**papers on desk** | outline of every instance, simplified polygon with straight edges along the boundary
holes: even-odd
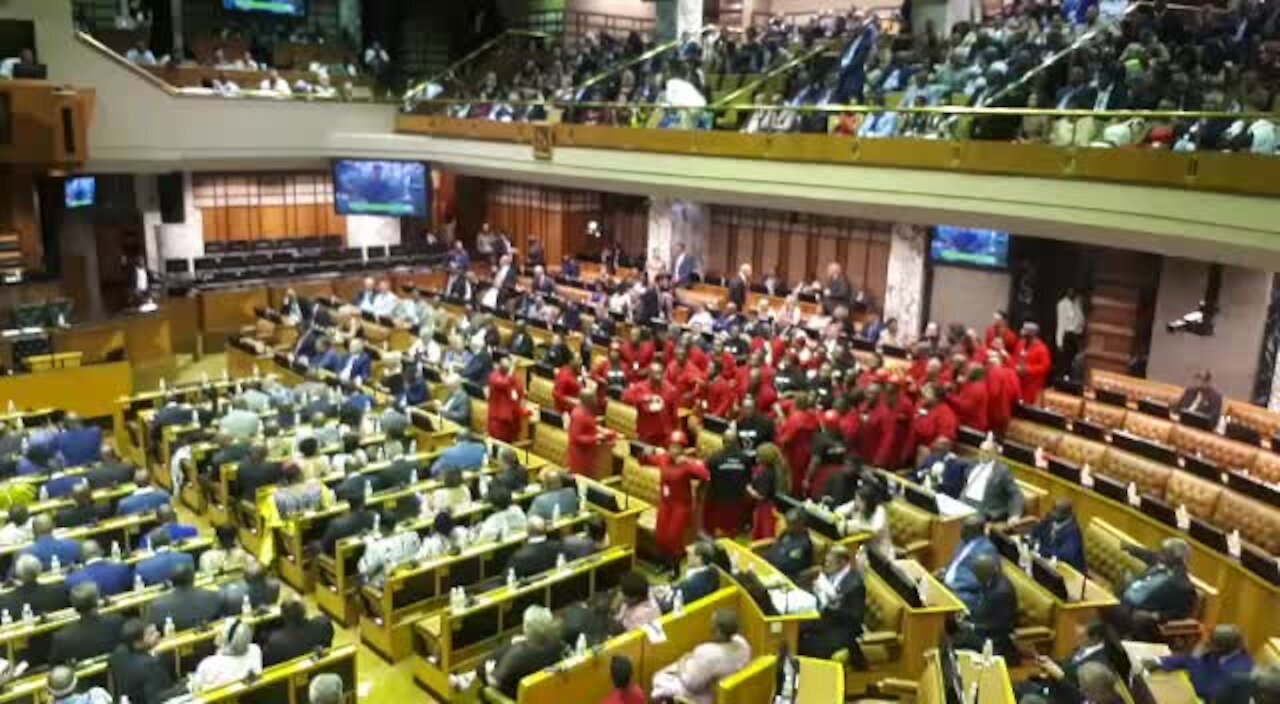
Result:
[[[806,613],[812,613],[818,611],[818,600],[813,594],[799,589],[791,588],[769,589],[770,600],[779,615]]]
[[[654,645],[666,642],[667,638],[663,627],[659,620],[653,620],[641,627],[649,643]]]
[[[965,503],[940,492],[935,494],[940,515],[944,518],[964,518],[977,513],[976,509]]]

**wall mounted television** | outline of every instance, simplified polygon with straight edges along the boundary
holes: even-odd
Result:
[[[370,160],[334,160],[333,165],[334,198],[336,213],[343,215],[366,215],[425,218],[429,216],[430,186],[428,165],[421,162]]]
[[[993,269],[1004,269],[1008,267],[1009,244],[1010,237],[1007,232],[992,230],[946,226],[936,226],[933,231],[930,248],[930,258],[933,263]]]
[[[259,12],[279,15],[300,17],[305,15],[305,0],[223,0],[223,7],[228,10],[248,12]]]

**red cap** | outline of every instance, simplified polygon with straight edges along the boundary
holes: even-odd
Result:
[[[821,418],[822,425],[828,429],[838,427],[841,420],[841,417],[839,413],[833,409],[829,409],[824,411]]]
[[[688,446],[688,439],[685,433],[682,431],[677,430],[672,432],[669,439],[669,444],[684,447]]]

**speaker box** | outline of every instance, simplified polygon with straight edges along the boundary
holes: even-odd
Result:
[[[157,186],[162,224],[181,224],[185,222],[185,207],[183,187],[183,175],[179,172],[160,175],[157,179]]]

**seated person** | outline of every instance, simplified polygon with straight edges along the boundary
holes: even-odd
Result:
[[[996,653],[1012,659],[1017,657],[1012,638],[1017,619],[1018,605],[1016,592],[1001,568],[1001,559],[996,555],[983,554],[973,561],[973,571],[976,589],[972,594],[973,603],[967,617],[962,618],[955,639],[956,647],[982,651],[986,642],[991,640]]]
[[[943,492],[974,507],[989,521],[1008,521],[1021,517],[1024,511],[1025,497],[1008,467],[999,457],[998,448],[994,441],[983,441],[976,460],[966,466],[963,475],[956,484],[942,486]]]
[[[253,625],[241,619],[229,619],[219,631],[216,640],[217,651],[201,660],[190,680],[190,691],[194,693],[205,691],[243,680],[250,675],[262,673],[263,657],[260,647],[253,641]]]
[[[590,515],[585,522],[585,534],[568,536],[562,543],[567,560],[576,560],[606,549],[609,544],[607,525],[602,517],[598,515]]]
[[[643,689],[633,681],[633,672],[634,668],[631,659],[624,655],[616,655],[611,658],[610,665],[610,677],[613,689],[598,704],[646,704],[646,698]]]
[[[485,464],[487,450],[486,445],[482,442],[469,430],[465,428],[458,432],[453,445],[443,451],[432,465],[430,470],[431,478],[438,478],[445,470],[453,468],[465,471],[478,470]]]
[[[1054,704],[1123,704],[1127,701],[1121,693],[1122,684],[1118,676],[1107,664],[1092,661],[1081,664],[1078,674],[1078,688],[1069,689],[1063,698],[1055,699]]]
[[[1215,626],[1207,643],[1199,647],[1192,653],[1171,655],[1144,664],[1148,670],[1156,669],[1164,671],[1186,671],[1198,696],[1206,702],[1216,702],[1226,686],[1234,677],[1245,676],[1252,671],[1254,663],[1246,649],[1240,629],[1236,625],[1224,624]]]
[[[537,516],[530,516],[527,521],[527,540],[511,555],[507,567],[520,579],[540,574],[555,568],[558,556],[562,554],[562,548],[559,540],[549,538],[547,522]]]
[[[237,533],[235,527],[229,525],[216,528],[216,546],[202,553],[199,560],[199,571],[203,574],[209,574],[238,569],[242,569],[245,565],[249,555],[239,544]]]
[[[1193,383],[1186,388],[1183,394],[1174,405],[1173,410],[1179,412],[1192,412],[1207,417],[1212,428],[1216,427],[1222,412],[1223,401],[1221,393],[1212,386],[1212,373],[1206,369],[1193,374]]]
[[[466,527],[456,525],[452,515],[445,511],[440,511],[434,518],[431,532],[422,539],[418,554],[418,559],[422,560],[433,559],[460,550],[466,543],[468,535]]]
[[[721,679],[742,670],[750,663],[752,655],[750,645],[739,633],[739,622],[737,614],[733,610],[723,608],[716,611],[712,620],[712,640],[697,646],[677,661],[658,671],[653,678],[652,698],[654,702],[673,702],[678,699],[687,699],[699,704],[710,704],[714,701],[716,686]]]
[[[461,378],[455,374],[451,373],[444,378],[444,383],[447,390],[444,401],[438,407],[440,415],[463,428],[468,428],[470,424],[471,398],[461,383]]]
[[[684,576],[660,594],[660,602],[665,610],[671,610],[678,592],[682,604],[690,604],[713,593],[719,588],[720,578],[715,568],[716,564],[727,566],[728,562],[720,547],[707,539],[695,543],[687,549]]]
[[[453,467],[443,472],[443,485],[433,491],[429,499],[429,504],[433,510],[451,512],[462,508],[470,504],[472,500],[470,488],[463,482],[461,470]]]
[[[190,564],[182,564],[175,568],[170,579],[173,587],[171,591],[163,594],[151,602],[147,610],[147,621],[163,630],[170,619],[177,631],[183,631],[210,623],[223,615],[223,601],[218,593],[194,586],[194,570]]]
[[[1188,544],[1179,538],[1168,538],[1163,541],[1158,552],[1152,552],[1133,545],[1125,545],[1124,549],[1147,563],[1148,568],[1129,582],[1119,591],[1120,603],[1106,612],[1107,620],[1122,636],[1147,641],[1158,641],[1158,625],[1168,621],[1189,617],[1192,613],[1197,600],[1196,590],[1187,573]]]
[[[103,517],[101,511],[93,501],[92,490],[88,482],[81,480],[74,485],[71,491],[72,506],[58,511],[55,515],[55,523],[58,528],[70,528],[88,525],[95,523]]]
[[[97,587],[91,582],[76,584],[70,593],[71,606],[77,611],[77,620],[54,632],[49,653],[49,663],[54,664],[73,664],[111,653],[119,639],[124,620],[119,614],[99,612],[100,599]]]
[[[161,505],[170,504],[170,496],[161,489],[151,485],[150,474],[145,470],[138,470],[134,475],[134,480],[135,489],[131,494],[121,499],[117,506],[117,515],[122,516],[148,512],[153,511]]]
[[[971,610],[977,602],[977,594],[979,590],[974,572],[974,564],[978,557],[985,555],[998,557],[998,553],[994,545],[987,536],[985,523],[980,516],[971,516],[961,525],[961,542],[949,563],[942,571],[941,578],[945,585]]]
[[[1041,696],[1047,702],[1071,701],[1079,690],[1079,670],[1085,663],[1094,662],[1106,665],[1109,661],[1108,645],[1109,629],[1101,620],[1094,620],[1077,629],[1078,646],[1068,658],[1057,662],[1045,656],[1036,657],[1041,673],[1016,686],[1015,691],[1022,697],[1032,695]]]
[[[522,636],[515,637],[508,646],[499,649],[483,662],[477,674],[482,682],[497,689],[506,696],[514,699],[517,695],[520,681],[527,675],[535,673],[556,663],[561,659],[562,649],[559,624],[549,610],[539,605],[531,605],[524,611]]]
[[[1038,546],[1040,554],[1049,557],[1054,557],[1074,567],[1082,572],[1086,571],[1083,537],[1069,499],[1059,499],[1050,513],[1036,524],[1029,536],[1032,543]]]
[[[63,609],[69,604],[64,585],[40,583],[40,577],[44,569],[39,559],[33,555],[24,554],[16,557],[14,567],[14,573],[18,582],[17,586],[6,592],[0,593],[0,611],[7,611],[15,622],[22,618],[24,605],[29,605],[36,616]]]
[[[32,538],[32,531],[31,520],[28,508],[24,505],[15,505],[8,508],[7,520],[4,526],[0,528],[0,547],[4,547],[24,544],[30,542]]]
[[[64,580],[65,586],[69,591],[81,583],[95,584],[101,596],[108,597],[127,591],[133,587],[133,570],[126,562],[104,558],[101,546],[95,540],[87,540],[83,546],[84,562],[80,568],[69,573]]]
[[[767,561],[788,577],[794,580],[805,570],[812,566],[814,562],[813,544],[808,530],[806,513],[801,509],[794,509],[786,515],[787,524],[785,532],[780,536],[766,549],[764,556]]]
[[[255,609],[273,606],[279,599],[281,588],[279,581],[271,577],[266,567],[256,559],[250,558],[245,566],[242,578],[224,584],[219,592],[224,603],[224,614],[241,614],[247,597],[250,609]]]
[[[180,567],[188,567],[194,570],[194,559],[189,553],[173,550],[168,535],[161,532],[152,538],[150,548],[153,554],[138,561],[135,565],[135,575],[146,585],[158,584],[170,580]]]
[[[110,693],[100,687],[91,687],[84,689],[80,687],[74,667],[64,666],[57,666],[50,670],[47,680],[47,690],[51,704],[110,704],[114,701]]]
[[[268,526],[274,526],[288,521],[295,516],[330,506],[335,502],[333,491],[319,479],[306,479],[296,466],[285,465],[284,486],[272,487],[259,498],[259,510]]]
[[[529,483],[529,473],[527,468],[521,465],[514,449],[510,448],[502,448],[498,453],[498,470],[494,479],[503,483],[514,493],[524,488]]]
[[[267,667],[299,657],[318,650],[330,647],[333,641],[334,629],[332,622],[324,616],[308,619],[304,602],[299,597],[291,597],[285,601],[281,607],[281,624],[267,639],[263,648],[263,666]]]
[[[33,543],[21,550],[19,554],[29,554],[39,558],[45,569],[51,569],[55,558],[61,567],[68,569],[81,559],[81,545],[75,540],[53,536],[54,523],[52,517],[45,512],[32,518]]]
[[[820,614],[819,620],[807,626],[801,636],[798,649],[801,655],[819,658],[828,658],[841,649],[849,649],[851,662],[860,669],[865,669],[866,663],[856,639],[862,631],[866,604],[866,591],[861,572],[852,562],[847,548],[841,545],[834,545],[825,554],[822,570],[813,585],[813,593],[817,600]]]
[[[533,499],[528,512],[530,516],[537,516],[549,521],[559,517],[571,517],[579,511],[579,498],[576,483],[568,481],[566,474],[558,469],[549,468],[541,473],[541,481],[544,491]]]
[[[1258,666],[1247,676],[1235,676],[1224,688],[1216,704],[1280,704],[1280,666]]]
[[[102,444],[102,430],[95,426],[85,426],[77,414],[69,413],[64,420],[64,430],[56,437],[56,446],[68,467],[86,466],[95,462],[99,459]]]
[[[867,544],[884,555],[892,557],[894,552],[887,510],[882,496],[877,488],[867,482],[859,486],[852,501],[836,509],[836,514],[842,518],[841,531],[844,535],[851,535],[862,532],[868,532],[873,535]]]
[[[147,547],[152,536],[160,532],[168,533],[171,544],[179,543],[185,540],[198,537],[198,529],[194,526],[178,523],[176,515],[171,505],[165,504],[156,509],[156,518],[160,525],[155,528],[144,537],[143,546]]]
[[[387,511],[381,514],[379,536],[367,545],[357,565],[358,570],[365,583],[378,587],[384,584],[387,576],[399,565],[415,559],[420,547],[420,538],[414,530],[398,531],[398,518],[394,512]]]
[[[632,571],[622,575],[619,584],[619,589],[615,600],[617,604],[614,611],[614,618],[625,631],[639,628],[659,618],[662,613],[652,596],[648,579],[640,572]]]
[[[488,542],[499,541],[526,530],[527,518],[523,508],[512,503],[511,493],[504,485],[496,484],[490,487],[487,500],[494,511],[480,524],[479,539]]]

